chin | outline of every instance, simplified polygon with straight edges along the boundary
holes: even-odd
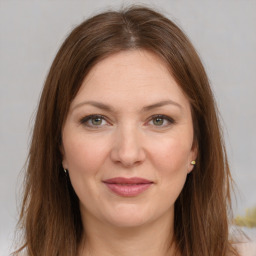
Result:
[[[138,227],[144,225],[148,223],[154,219],[153,216],[151,216],[150,212],[145,209],[141,209],[143,208],[131,204],[127,205],[122,204],[115,208],[115,211],[109,214],[109,216],[105,216],[106,220],[111,224],[114,226],[119,227],[127,228]]]
[[[140,227],[146,224],[147,224],[148,220],[139,216],[131,216],[125,215],[127,216],[118,216],[117,218],[108,220],[110,225],[120,228],[133,228]]]

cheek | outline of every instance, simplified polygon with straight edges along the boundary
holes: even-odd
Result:
[[[66,136],[66,140],[63,141],[65,153],[64,161],[69,171],[70,178],[74,188],[79,187],[84,187],[85,182],[88,186],[91,181],[93,177],[97,180],[97,178],[100,174],[101,166],[103,166],[107,155],[107,148],[106,143],[103,143],[102,140],[96,140],[87,135],[81,134],[72,134],[72,136]]]
[[[156,167],[158,166],[161,167],[162,171],[172,174],[170,173],[174,172],[187,171],[188,163],[191,151],[190,144],[188,143],[184,143],[184,141],[175,138],[173,139],[164,140],[153,148],[151,148],[151,154]]]
[[[91,202],[92,198],[99,197],[99,192],[97,189],[97,182],[100,182],[101,176],[101,171],[106,154],[106,146],[99,144],[98,140],[92,139],[88,136],[86,138],[83,136],[74,135],[70,136],[63,142],[65,151],[65,159],[69,173],[71,183],[77,195],[81,202]]]
[[[174,140],[166,140],[159,145],[158,150],[154,149],[153,160],[154,166],[157,171],[158,180],[161,185],[162,191],[165,199],[163,199],[174,203],[174,202],[180,193],[185,183],[188,172],[188,165],[190,153],[190,147],[188,144],[184,144],[181,140],[172,139]]]
[[[102,145],[100,140],[95,140],[87,136],[87,137],[75,135],[70,137],[64,142],[65,156],[65,161],[69,172],[80,173],[85,175],[87,174],[91,174],[97,171],[101,165],[105,158],[107,153],[106,144],[102,143]]]

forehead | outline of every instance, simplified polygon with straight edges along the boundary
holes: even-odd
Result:
[[[133,105],[148,104],[159,101],[166,100],[173,100],[179,102],[187,107],[189,104],[182,90],[173,77],[165,62],[153,53],[145,50],[131,50],[129,51],[125,51],[114,54],[102,60],[93,67],[85,78],[80,89],[73,102],[73,104],[85,100],[98,100],[113,104],[127,104],[131,103]]]

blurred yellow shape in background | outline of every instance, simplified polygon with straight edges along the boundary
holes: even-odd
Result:
[[[244,217],[240,216],[237,216],[234,220],[235,225],[248,227],[251,228],[256,227],[256,207],[249,209],[246,210],[246,213]]]

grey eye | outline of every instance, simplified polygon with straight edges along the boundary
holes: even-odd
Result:
[[[152,116],[150,121],[149,124],[156,127],[163,128],[161,127],[166,127],[175,123],[175,121],[171,117],[164,115],[156,115]]]
[[[94,117],[90,119],[92,120],[91,121],[92,125],[99,126],[97,125],[101,125],[103,120],[102,117]]]
[[[88,127],[94,128],[98,128],[102,126],[107,125],[107,122],[104,116],[98,115],[90,115],[85,117],[80,120],[80,123]]]
[[[154,125],[159,126],[163,125],[164,123],[164,118],[161,117],[157,117],[152,120]]]

